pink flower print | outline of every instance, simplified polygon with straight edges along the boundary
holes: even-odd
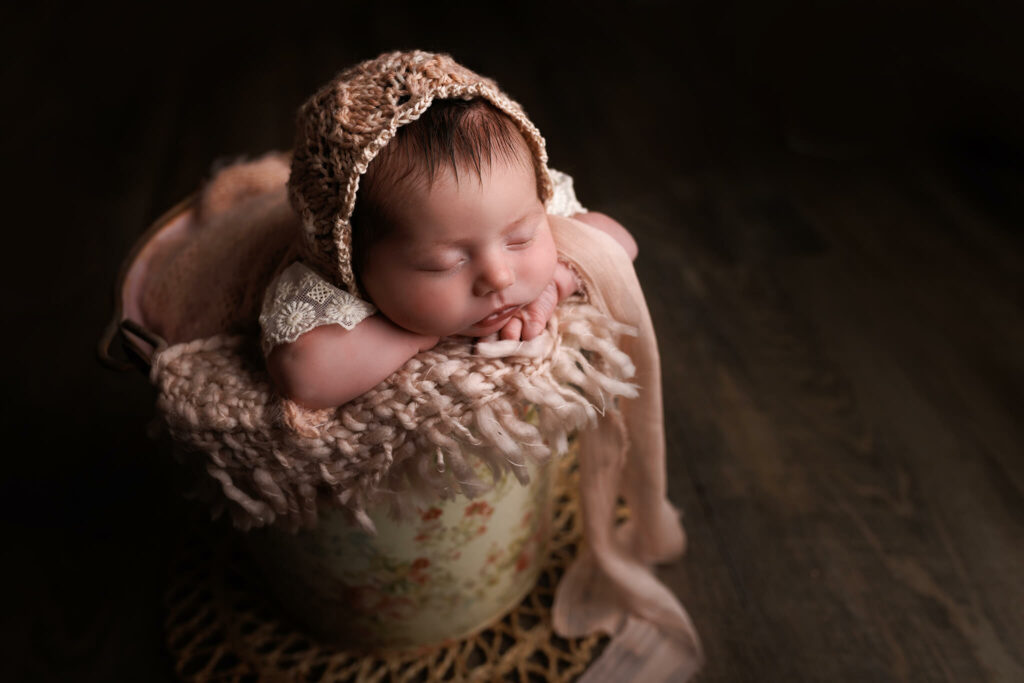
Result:
[[[380,611],[389,618],[396,620],[403,620],[411,618],[416,612],[416,603],[408,597],[399,597],[389,598],[380,606]]]
[[[423,557],[418,558],[412,563],[409,578],[413,581],[420,585],[424,585],[430,577],[423,571],[430,566],[430,559]]]
[[[422,521],[428,521],[436,519],[442,515],[442,509],[435,507],[433,507],[422,513],[421,517]]]
[[[517,559],[516,566],[516,572],[520,572],[526,569],[531,563],[532,559],[530,555],[527,551],[523,551]]]
[[[469,504],[465,509],[464,516],[480,515],[484,517],[490,517],[494,510],[486,501],[477,501]]]

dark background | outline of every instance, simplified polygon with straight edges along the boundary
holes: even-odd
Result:
[[[181,502],[174,469],[145,437],[154,397],[141,373],[117,374],[98,365],[94,349],[112,309],[111,292],[119,264],[144,228],[203,181],[214,162],[290,147],[294,108],[341,67],[394,48],[444,51],[497,81],[523,105],[547,138],[552,165],[573,175],[583,203],[616,217],[634,232],[641,248],[637,268],[650,300],[664,360],[671,496],[684,512],[692,543],[688,557],[661,573],[692,612],[710,658],[700,680],[1024,680],[1024,434],[1020,407],[1024,398],[1024,156],[1021,4],[1010,2],[898,2],[530,3],[511,4],[363,3],[192,6],[175,3],[145,10],[47,4],[5,9],[0,17],[6,247],[4,409],[8,439],[0,493],[4,579],[0,675],[4,680],[173,680],[173,664],[162,643],[163,594],[174,549],[202,518]]]

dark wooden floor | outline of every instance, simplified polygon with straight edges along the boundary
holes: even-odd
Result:
[[[692,612],[709,654],[700,681],[1022,681],[1024,672],[1024,133],[1018,10],[990,1],[966,9],[930,3],[924,13],[911,2],[854,4],[825,12],[791,4],[741,3],[671,12],[655,2],[633,10],[545,5],[453,12],[418,3],[391,9],[315,10],[297,3],[272,10],[169,10],[146,15],[44,4],[32,10],[6,10],[0,25],[3,76],[6,221],[4,412],[8,440],[1,492],[4,582],[0,680],[159,681],[175,678],[162,636],[162,594],[175,545],[196,525],[171,466],[145,437],[153,397],[143,377],[101,369],[94,358],[118,264],[139,232],[201,181],[214,161],[289,147],[293,109],[337,69],[390,48],[442,49],[496,79],[521,101],[547,137],[553,166],[572,173],[584,203],[620,218],[641,244],[638,268],[650,302],[664,358],[671,497],[684,510],[692,551],[662,574]]]

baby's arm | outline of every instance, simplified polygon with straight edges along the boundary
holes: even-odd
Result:
[[[603,213],[590,211],[572,216],[572,218],[598,229],[608,234],[616,240],[628,254],[631,260],[636,260],[638,253],[638,247],[630,232],[618,222]]]
[[[382,316],[378,314],[367,318],[348,331],[340,325],[328,325],[317,327],[302,335],[294,342],[276,346],[267,359],[269,373],[279,391],[285,396],[307,408],[318,409],[340,406],[372,389],[398,369],[413,356],[436,345],[438,338],[419,335],[400,328]]]
[[[531,340],[542,332],[558,303],[574,293],[578,287],[575,276],[562,262],[558,262],[552,282],[547,287],[538,298],[523,308],[518,316],[510,320],[500,332],[500,338],[506,340]],[[603,213],[595,212],[580,213],[571,217],[604,232],[615,239],[626,252],[632,261],[636,259],[638,252],[637,244],[629,231],[616,221]]]

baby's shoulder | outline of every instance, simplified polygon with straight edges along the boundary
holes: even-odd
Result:
[[[346,329],[350,329],[375,313],[376,309],[371,303],[335,286],[303,263],[295,262],[287,267],[270,285],[266,291],[259,320],[261,329],[261,345],[266,356],[277,345],[294,342],[302,335],[318,327],[336,324]]]

